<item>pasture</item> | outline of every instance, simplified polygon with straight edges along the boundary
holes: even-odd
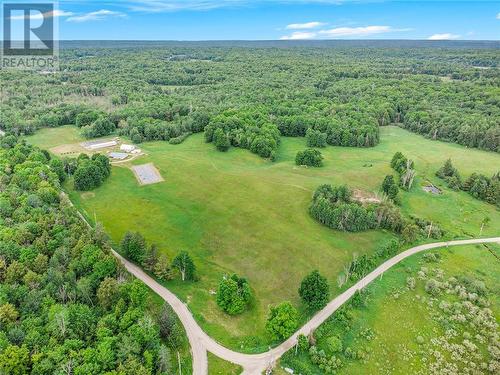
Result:
[[[206,332],[229,347],[245,352],[264,351],[272,343],[265,332],[264,326],[269,305],[288,300],[301,309],[303,322],[308,318],[300,304],[297,292],[301,279],[313,269],[317,269],[328,278],[333,296],[338,293],[337,276],[356,254],[370,253],[394,236],[390,232],[374,231],[353,234],[333,231],[316,223],[307,213],[313,190],[322,183],[343,184],[368,192],[377,192],[385,175],[393,172],[388,165],[394,153],[400,150],[415,161],[418,178],[412,190],[402,194],[402,212],[437,222],[446,230],[448,237],[478,236],[482,220],[488,216],[491,220],[483,231],[483,236],[499,235],[500,214],[493,206],[474,199],[464,192],[451,191],[433,174],[449,157],[464,176],[478,171],[490,175],[498,170],[500,155],[427,139],[393,126],[381,128],[381,144],[371,149],[328,147],[322,150],[325,161],[323,168],[306,168],[294,166],[295,154],[306,147],[304,138],[282,138],[277,161],[273,163],[262,159],[246,150],[233,148],[226,153],[220,153],[210,144],[205,143],[201,134],[191,136],[181,145],[170,145],[164,142],[143,143],[141,147],[147,155],[136,161],[114,168],[108,181],[91,195],[72,191],[69,183],[66,187],[73,202],[89,219],[101,222],[115,243],[119,242],[127,230],[138,231],[171,257],[183,249],[192,254],[198,268],[199,281],[195,283],[170,282],[165,284],[187,303]],[[237,317],[229,317],[217,307],[213,293],[223,275],[232,271],[248,279],[255,295],[249,310]],[[166,182],[140,187],[129,166],[153,162]],[[57,141],[47,134],[54,129],[47,129],[30,138],[31,142],[46,147]],[[444,191],[442,195],[431,195],[421,188],[429,180]]]

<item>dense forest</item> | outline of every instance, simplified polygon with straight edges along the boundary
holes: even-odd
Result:
[[[380,126],[395,124],[428,137],[492,151],[500,152],[500,75],[498,71],[499,55],[495,45],[485,48],[464,44],[458,49],[407,43],[396,48],[391,44],[381,44],[380,48],[364,48],[342,44],[297,43],[281,49],[279,43],[192,45],[151,43],[140,47],[133,44],[107,44],[105,49],[89,44],[69,45],[61,51],[61,71],[55,74],[27,72],[1,72],[0,129],[17,134],[34,132],[37,128],[74,124],[89,138],[115,133],[128,136],[135,142],[158,140],[180,143],[190,134],[205,131],[206,139],[223,152],[230,147],[243,147],[269,160],[276,158],[281,136],[307,136],[309,145],[315,147],[329,145],[368,147],[378,144]]]
[[[128,275],[110,252],[107,237],[99,226],[90,230],[82,221],[60,190],[61,162],[52,160],[47,153],[10,137],[3,137],[0,152],[0,374],[121,374],[126,375],[171,374],[177,361],[174,357],[175,351],[186,344],[183,330],[169,306],[156,306],[146,286]]]

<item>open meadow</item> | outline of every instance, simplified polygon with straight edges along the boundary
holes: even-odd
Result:
[[[116,245],[128,230],[141,232],[148,241],[158,244],[161,251],[172,257],[181,250],[188,250],[194,257],[200,280],[194,283],[168,282],[168,287],[187,302],[198,321],[208,333],[227,346],[243,351],[264,351],[271,342],[265,332],[264,325],[269,305],[288,300],[301,309],[304,322],[308,317],[299,301],[297,290],[301,279],[313,269],[317,269],[328,278],[333,295],[338,294],[337,277],[354,256],[372,252],[394,236],[385,230],[351,233],[334,231],[320,225],[307,214],[313,190],[323,183],[342,184],[368,192],[377,192],[384,176],[391,173],[389,162],[395,152],[402,151],[415,161],[418,178],[412,191],[402,193],[402,212],[437,222],[446,232],[446,238],[478,236],[483,219],[488,216],[491,220],[483,230],[483,236],[495,235],[500,223],[500,214],[493,206],[474,199],[465,193],[450,190],[433,174],[449,157],[464,175],[477,171],[491,176],[500,164],[500,156],[494,153],[468,149],[462,146],[429,140],[396,127],[381,127],[381,143],[371,149],[328,147],[323,150],[325,165],[319,169],[298,167],[293,163],[295,154],[305,146],[304,138],[283,138],[277,161],[272,163],[241,149],[232,148],[228,153],[219,153],[199,135],[192,136],[180,145],[170,145],[163,142],[143,143],[141,147],[147,155],[135,160],[133,164],[153,163],[157,167],[165,182],[140,187],[128,165],[114,167],[110,179],[102,186],[92,192],[82,193],[74,191],[67,185],[71,199],[90,220],[101,222]],[[229,317],[217,308],[214,293],[222,276],[234,272],[247,278],[255,295],[250,309],[238,317]],[[30,138],[30,142],[50,148],[62,139],[78,139],[71,127],[39,132]],[[422,187],[428,180],[443,189],[443,195],[433,195],[423,191]],[[51,138],[50,131],[58,131],[57,137]]]

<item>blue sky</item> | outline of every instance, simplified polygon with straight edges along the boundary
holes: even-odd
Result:
[[[500,40],[500,1],[446,1],[318,0],[134,0],[60,0],[58,12],[53,15],[59,20],[60,39],[67,40],[81,39],[176,40],[265,40],[288,39],[467,39]]]

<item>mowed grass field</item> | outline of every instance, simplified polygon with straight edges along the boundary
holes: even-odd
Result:
[[[269,305],[289,300],[302,310],[297,292],[301,279],[316,268],[329,279],[333,296],[338,293],[337,276],[356,254],[370,253],[392,237],[392,233],[377,231],[352,234],[334,231],[320,225],[309,217],[308,208],[313,191],[322,183],[342,184],[372,192],[377,191],[385,175],[392,172],[389,165],[394,152],[401,151],[414,160],[419,177],[412,191],[402,194],[402,210],[406,213],[432,220],[448,231],[448,236],[478,236],[481,223],[486,216],[491,219],[482,236],[499,235],[500,214],[493,206],[477,200],[462,192],[454,192],[443,187],[443,195],[435,196],[424,192],[420,186],[428,179],[439,186],[444,185],[433,175],[447,158],[452,158],[455,165],[465,176],[475,171],[491,175],[500,167],[500,155],[429,140],[396,127],[381,128],[381,143],[376,147],[367,149],[330,147],[322,150],[326,166],[317,169],[296,167],[294,161],[296,152],[306,147],[304,138],[283,138],[277,162],[271,163],[245,150],[232,148],[226,153],[220,153],[210,144],[206,144],[201,134],[192,136],[180,145],[170,145],[164,142],[145,143],[140,146],[148,155],[133,161],[135,165],[153,162],[166,182],[147,186],[139,186],[131,170],[125,166],[115,167],[109,180],[91,193],[78,193],[67,186],[71,198],[88,218],[102,223],[114,242],[118,244],[127,230],[138,231],[171,257],[181,250],[187,250],[194,256],[200,278],[196,283],[168,282],[167,286],[186,302],[206,332],[227,346],[243,351],[264,351],[271,343],[265,332],[265,321]],[[233,272],[248,278],[255,297],[250,309],[240,316],[231,317],[221,312],[216,305],[214,292],[223,274]],[[30,138],[31,142],[48,148],[62,142],[50,135],[50,129]]]

